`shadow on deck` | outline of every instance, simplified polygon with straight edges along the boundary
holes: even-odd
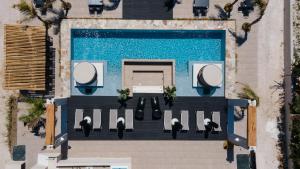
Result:
[[[70,140],[119,140],[118,131],[109,131],[109,109],[118,109],[118,116],[124,116],[125,109],[135,109],[140,96],[146,97],[146,102],[144,120],[140,121],[134,119],[134,131],[124,131],[122,139],[125,140],[170,140],[174,139],[171,132],[165,132],[163,129],[163,117],[159,120],[152,120],[152,112],[150,98],[154,96],[159,96],[160,105],[162,112],[165,110],[172,110],[173,117],[180,119],[180,110],[189,110],[189,131],[183,132],[178,132],[177,135],[176,140],[223,140],[227,139],[227,114],[226,110],[227,106],[227,100],[223,97],[177,97],[172,107],[166,106],[162,94],[135,94],[129,101],[128,99],[126,108],[122,107],[118,101],[118,98],[113,96],[74,96],[68,99],[68,111],[66,119],[62,119],[62,123],[66,122],[68,134]],[[98,131],[99,130],[92,131],[88,137],[85,137],[83,131],[73,130],[75,109],[84,109],[84,116],[90,116],[92,119],[93,109],[102,109],[102,129]],[[211,111],[220,111],[221,115],[221,125],[222,131],[218,133],[210,133],[206,139],[204,132],[196,132],[196,111],[198,110],[205,111],[205,118],[211,117]]]

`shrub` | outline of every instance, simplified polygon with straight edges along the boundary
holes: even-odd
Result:
[[[291,157],[294,164],[294,168],[300,168],[300,120],[298,119],[294,119],[292,123],[291,139],[290,148],[291,149],[291,153],[290,157]]]
[[[6,130],[7,130],[6,134],[8,147],[10,152],[12,151],[12,147],[15,145],[16,141],[16,119],[15,119],[17,111],[17,98],[13,96],[10,96],[7,101],[6,105],[7,105],[6,123]]]
[[[32,129],[36,127],[40,121],[44,121],[42,117],[41,117],[45,112],[45,104],[44,106],[45,101],[43,99],[39,98],[26,98],[25,101],[26,102],[32,105],[33,106],[29,109],[29,113],[25,115],[20,116],[19,120],[20,120],[27,126]]]
[[[249,85],[243,85],[242,90],[239,94],[238,92],[238,97],[245,99],[256,100],[256,105],[259,106],[259,96],[254,92]]]

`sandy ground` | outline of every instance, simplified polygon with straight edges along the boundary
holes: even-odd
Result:
[[[278,139],[279,130],[277,128],[277,122],[276,118],[279,116],[280,106],[279,94],[283,92],[282,90],[277,90],[273,87],[276,86],[276,82],[281,82],[282,78],[284,65],[283,48],[283,1],[277,0],[270,0],[264,17],[258,25],[258,31],[257,35],[260,39],[257,39],[258,48],[257,53],[257,92],[260,96],[261,101],[261,105],[258,109],[257,118],[257,166],[262,169],[269,169],[278,168],[279,162],[277,158],[279,152],[276,146]]]
[[[0,36],[0,69],[1,67],[0,74],[0,108],[1,106],[0,113],[0,142],[0,149],[1,153],[0,164],[0,168],[3,169],[6,162],[10,161],[10,155],[8,149],[8,147],[5,141],[6,139],[4,136],[6,132],[5,123],[6,125],[6,119],[5,121],[6,113],[6,107],[5,105],[6,101],[10,94],[10,92],[4,91],[3,88],[4,74],[3,61],[4,57],[3,50],[3,36]],[[18,12],[16,10],[12,9],[12,4],[18,0],[2,0],[1,3],[0,7],[0,11],[2,11],[0,17],[0,34],[3,35],[4,31],[4,24],[9,23],[15,23],[19,16]]]

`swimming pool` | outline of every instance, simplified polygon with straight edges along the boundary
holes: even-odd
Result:
[[[71,29],[71,54],[72,62],[83,61],[104,61],[106,70],[104,76],[104,86],[96,90],[94,95],[117,95],[116,89],[120,89],[122,84],[122,79],[121,72],[123,59],[174,59],[176,65],[175,69],[176,73],[175,77],[178,96],[197,96],[202,95],[201,90],[192,87],[191,72],[191,62],[221,62],[224,66],[225,54],[225,31],[221,30],[130,30],[76,29]],[[211,95],[220,96],[224,96],[224,88],[222,87],[214,91]],[[72,95],[81,95],[80,91],[74,87],[72,87]]]

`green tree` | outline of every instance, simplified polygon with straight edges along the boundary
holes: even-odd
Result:
[[[21,121],[27,126],[32,129],[36,127],[39,121],[43,120],[42,115],[46,114],[45,113],[45,101],[43,99],[39,98],[26,98],[25,101],[30,104],[31,104],[31,108],[29,109],[29,113],[21,116],[19,118],[20,122]]]
[[[291,153],[290,157],[292,158],[294,164],[294,168],[300,168],[300,136],[300,120],[298,119],[294,119],[292,123],[291,136],[291,144],[290,142]]]
[[[124,102],[128,100],[130,92],[130,89],[128,88],[124,89],[120,89],[122,90],[117,89],[117,91],[119,94],[119,101]]]
[[[39,15],[32,2],[28,3],[24,0],[19,0],[21,1],[18,4],[14,4],[13,7],[14,8],[20,11],[24,16],[24,18],[20,21],[23,22],[28,21],[36,18],[42,22],[46,28],[49,28],[50,24],[50,22],[46,20],[45,20]]]
[[[168,101],[171,103],[173,103],[175,101],[176,93],[176,87],[174,86],[170,86],[172,87],[168,86],[164,88],[164,96],[167,100]]]
[[[255,4],[260,8],[260,12],[259,17],[254,20],[255,21],[249,22],[251,23],[245,22],[242,26],[242,30],[243,30],[247,33],[251,31],[251,27],[255,24],[259,22],[262,18],[264,14],[268,3],[264,0],[255,0]]]
[[[256,105],[259,106],[259,96],[254,92],[249,85],[243,84],[242,90],[239,94],[238,92],[238,97],[245,99],[256,100]]]
[[[238,2],[238,0],[235,0],[231,3],[229,3],[225,4],[224,9],[225,13],[226,11],[229,18],[230,17],[230,13],[232,12],[234,4]]]

